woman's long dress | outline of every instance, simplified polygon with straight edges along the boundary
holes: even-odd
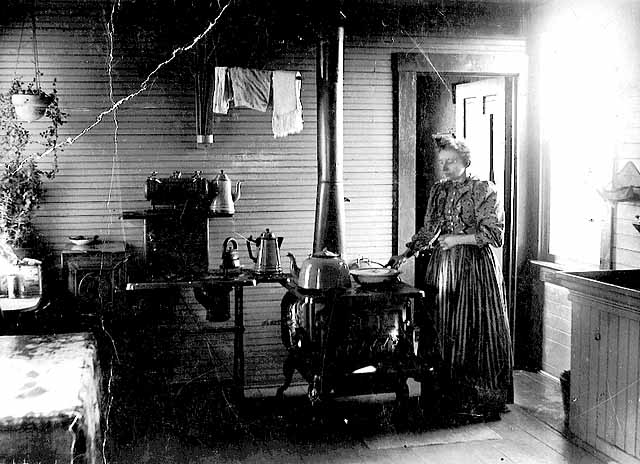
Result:
[[[507,400],[512,384],[512,351],[504,293],[504,283],[500,269],[491,247],[502,247],[504,225],[503,214],[495,187],[492,183],[468,177],[461,182],[441,181],[435,184],[430,193],[424,225],[407,246],[415,252],[425,248],[438,231],[442,234],[475,234],[477,245],[458,245],[448,250],[434,248],[427,269],[425,285],[435,298],[436,312],[435,317],[441,345],[444,389],[459,409],[482,414],[500,412]]]

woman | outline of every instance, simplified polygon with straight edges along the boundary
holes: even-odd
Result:
[[[469,176],[466,171],[470,163],[470,151],[465,142],[452,135],[433,135],[438,151],[438,160],[443,178],[434,185],[430,191],[424,225],[412,238],[402,255],[392,257],[389,264],[396,268],[410,257],[427,248],[433,248],[426,273],[426,288],[433,291],[436,301],[436,325],[440,338],[442,357],[442,378],[445,403],[455,412],[479,418],[496,418],[505,407],[512,383],[512,355],[502,276],[491,247],[502,247],[504,225],[503,214],[494,184]]]

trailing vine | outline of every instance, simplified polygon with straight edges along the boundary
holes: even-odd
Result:
[[[0,158],[2,162],[0,173],[0,237],[10,245],[22,247],[34,245],[36,235],[32,222],[34,212],[39,206],[44,193],[43,178],[53,179],[58,171],[58,128],[66,122],[67,114],[60,110],[57,92],[54,81],[53,91],[47,94],[49,104],[45,111],[44,117],[49,120],[49,125],[34,138],[23,122],[17,119],[14,107],[11,101],[11,94],[44,92],[15,79],[8,93],[0,95]],[[38,165],[38,161],[45,152],[53,154],[52,169],[44,171]],[[41,146],[41,150],[33,147]]]

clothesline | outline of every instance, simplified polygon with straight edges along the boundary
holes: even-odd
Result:
[[[211,112],[219,114],[227,114],[232,101],[235,107],[245,107],[265,112],[271,101],[273,104],[272,129],[275,138],[300,133],[303,128],[302,106],[300,98],[302,77],[299,71],[259,70],[250,68],[230,67],[216,67],[214,71],[214,91]]]

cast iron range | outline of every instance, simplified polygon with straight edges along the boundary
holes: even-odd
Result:
[[[352,288],[348,265],[344,262],[345,220],[343,185],[343,107],[342,102],[343,80],[343,50],[344,28],[339,24],[319,39],[317,50],[317,137],[318,177],[313,254],[298,267],[292,255],[292,271],[294,279],[281,303],[281,328],[282,342],[289,352],[284,364],[285,383],[277,390],[277,397],[282,399],[296,369],[309,384],[308,395],[312,404],[330,395],[396,392],[398,400],[408,399],[407,377],[415,377],[420,368],[416,353],[416,339],[414,329],[414,313],[411,299],[394,294],[392,289],[382,292],[378,289]]]
[[[151,209],[139,212],[124,212],[123,219],[143,219],[143,259],[145,267],[145,278],[157,281],[173,282],[183,280],[196,280],[209,273],[209,217],[220,216],[231,216],[235,213],[234,202],[239,199],[241,182],[237,182],[234,191],[231,180],[222,170],[211,182],[203,177],[198,170],[191,176],[183,176],[180,171],[176,171],[169,177],[158,177],[155,172],[148,177],[145,184],[145,198],[150,201]],[[224,290],[217,286],[215,290],[204,284],[194,288],[194,297],[207,311],[207,319],[216,322],[225,321],[230,317],[229,308],[229,297],[230,289]],[[229,266],[238,268],[233,261],[229,261]],[[225,241],[223,247],[227,247],[232,240]]]

